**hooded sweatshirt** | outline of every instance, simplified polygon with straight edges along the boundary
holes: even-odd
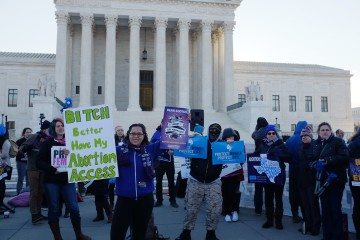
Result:
[[[309,124],[305,121],[299,121],[296,126],[293,136],[292,136],[286,141],[286,145],[288,149],[288,150],[292,156],[292,161],[290,162],[289,169],[289,173],[292,174],[294,170],[295,171],[299,164],[300,158],[300,151],[302,144],[301,138],[300,136],[302,129],[303,129]]]

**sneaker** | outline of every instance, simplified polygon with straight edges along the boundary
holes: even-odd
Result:
[[[232,214],[232,220],[233,222],[237,222],[238,220],[238,214],[235,210]]]
[[[161,207],[163,205],[161,201],[156,201],[154,205],[154,207]]]
[[[225,217],[225,221],[228,222],[232,222],[231,216],[230,215],[226,215]]]
[[[170,202],[170,206],[172,206],[173,208],[177,208],[180,206],[175,202]]]
[[[32,216],[32,223],[35,224],[43,220],[44,220],[48,219],[44,216],[40,214],[35,214],[33,215]]]

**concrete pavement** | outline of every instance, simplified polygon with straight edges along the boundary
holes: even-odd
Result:
[[[240,221],[233,223],[226,223],[222,216],[218,226],[217,235],[220,240],[236,240],[240,239],[259,240],[266,240],[287,239],[296,240],[305,239],[314,240],[321,239],[321,236],[314,237],[300,234],[297,230],[301,224],[293,224],[290,217],[284,217],[284,230],[276,230],[275,228],[267,229],[262,229],[261,226],[265,220],[265,216],[256,216],[252,209],[241,208],[239,216]],[[32,240],[53,239],[47,223],[43,222],[35,225],[31,224],[30,216],[28,208],[17,208],[15,214],[11,214],[9,219],[5,219],[0,214],[0,240]],[[177,199],[180,206],[178,209],[171,208],[165,199],[164,204],[161,208],[154,208],[155,222],[161,234],[174,239],[180,234],[185,211],[183,207],[183,199]],[[95,211],[94,200],[92,196],[86,196],[85,202],[79,204],[81,212],[83,231],[95,240],[109,239],[110,225],[106,221],[95,223],[91,222],[95,215]],[[198,215],[196,228],[192,233],[192,239],[196,240],[200,240],[204,239],[206,233],[204,225],[205,219],[205,208],[203,205]],[[61,218],[60,223],[61,227],[61,231],[65,240],[71,240],[75,239],[70,220],[67,218]],[[355,239],[353,234],[351,234],[351,239]]]

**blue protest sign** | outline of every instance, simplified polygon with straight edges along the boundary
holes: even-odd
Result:
[[[207,137],[201,136],[194,136],[196,137],[189,138],[187,144],[186,149],[182,150],[174,150],[174,156],[182,157],[187,158],[199,158],[206,159],[207,157],[207,141],[208,143]]]
[[[213,165],[221,164],[240,163],[244,163],[245,161],[245,151],[244,142],[242,141],[236,141],[231,143],[223,142],[216,142],[211,145],[212,149],[212,161]]]
[[[248,154],[247,157],[248,180],[249,183],[258,183],[267,184],[272,183],[280,185],[285,185],[285,172],[281,169],[278,161],[271,160],[267,158],[267,154]]]

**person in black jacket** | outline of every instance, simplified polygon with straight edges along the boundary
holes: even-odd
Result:
[[[19,152],[16,157],[16,163],[18,175],[18,179],[16,189],[17,187],[17,194],[20,194],[23,188],[23,183],[25,177],[26,180],[26,187],[30,186],[29,185],[29,181],[27,173],[27,163],[28,157],[26,153]],[[17,146],[21,146],[29,137],[32,132],[32,128],[24,128],[22,132],[21,138],[16,141]]]
[[[353,212],[352,217],[356,232],[356,239],[360,239],[360,186],[353,186],[351,177],[350,179],[350,187],[354,201]],[[354,161],[354,164],[359,165],[360,163],[360,127],[355,134],[349,140],[349,144],[348,146],[350,158]],[[349,169],[350,171],[350,166]]]
[[[318,138],[315,142],[315,155],[317,160],[315,166],[319,177],[317,181],[318,186],[315,190],[317,193],[320,188],[325,188],[325,191],[320,195],[321,205],[322,220],[323,232],[323,240],[338,240],[343,238],[341,203],[346,181],[347,181],[346,169],[348,165],[348,150],[343,140],[333,135],[331,127],[329,123],[323,122],[318,127]],[[336,180],[329,177],[336,175]]]
[[[51,148],[54,146],[65,146],[64,124],[62,119],[57,118],[52,121],[50,130],[51,130],[53,137],[49,139],[41,145],[37,165],[40,170],[44,171],[44,180],[45,190],[49,205],[48,212],[48,222],[55,240],[61,240],[62,238],[59,225],[59,212],[60,196],[64,199],[67,208],[69,209],[71,221],[76,235],[76,240],[92,240],[89,236],[84,235],[81,230],[81,219],[77,199],[76,189],[74,183],[68,183],[68,176],[67,172],[59,172],[56,168],[51,165]]]
[[[321,221],[319,202],[318,197],[314,194],[315,188],[316,174],[313,168],[312,169],[313,162],[317,160],[314,154],[314,149],[315,141],[313,140],[312,129],[311,125],[307,125],[301,132],[300,136],[303,143],[300,146],[300,150],[298,166],[298,184],[300,196],[300,203],[302,207],[303,211],[303,219],[305,223],[305,233],[309,233],[314,236],[318,235],[320,231]]]
[[[282,219],[283,215],[283,193],[285,181],[286,178],[283,174],[283,179],[279,180],[280,184],[270,183],[265,185],[265,203],[266,215],[267,221],[263,224],[262,228],[269,228],[273,226],[275,215],[275,227],[280,230],[283,229]],[[268,125],[266,128],[266,136],[261,143],[255,153],[263,154],[267,154],[267,159],[274,161],[278,161],[281,171],[284,172],[285,170],[285,166],[284,162],[291,162],[291,156],[286,147],[283,141],[280,139],[278,134],[274,125]],[[274,211],[274,198],[275,200],[275,206],[276,206]]]
[[[222,169],[222,165],[212,165],[212,156],[211,143],[219,140],[221,130],[221,126],[216,123],[209,125],[208,143],[207,146],[207,159],[191,159],[190,170],[190,177],[188,180],[186,194],[186,212],[183,226],[183,230],[179,237],[175,240],[191,240],[191,232],[194,228],[198,211],[204,198],[207,205],[206,226],[207,231],[206,240],[217,240],[215,232],[218,223],[222,208],[221,184],[220,177]]]

